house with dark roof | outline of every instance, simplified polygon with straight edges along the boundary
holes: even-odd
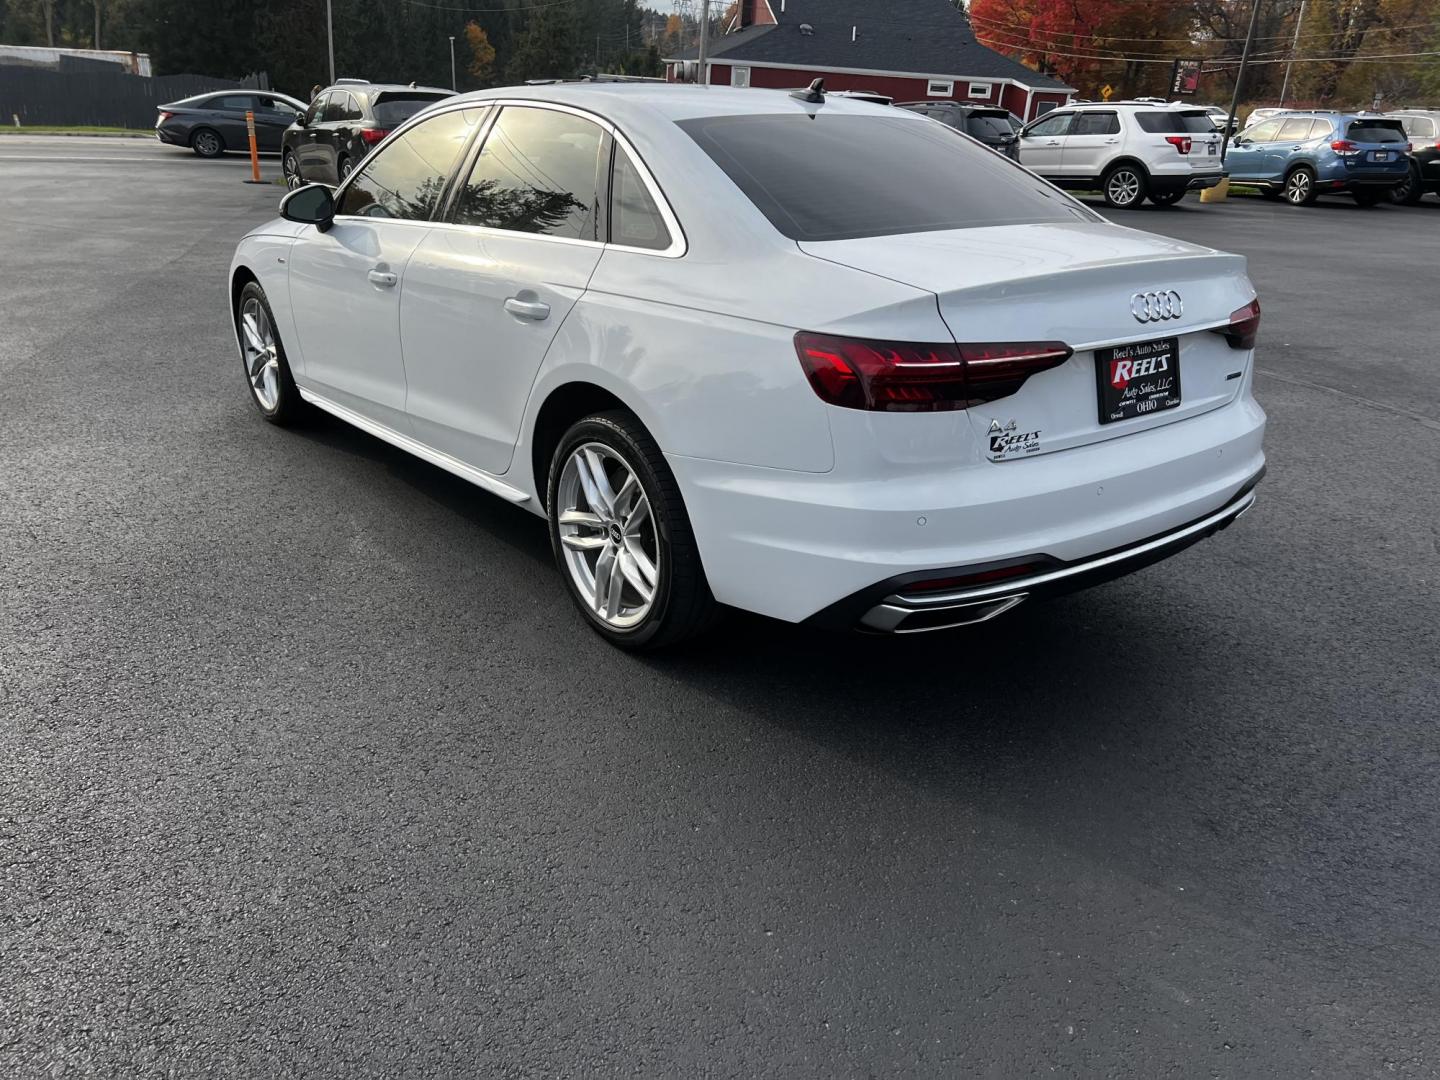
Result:
[[[797,89],[823,76],[827,90],[867,90],[887,95],[898,101],[951,100],[1002,106],[1026,120],[1067,102],[1076,91],[1059,80],[1042,74],[977,42],[966,15],[947,0],[739,0],[730,26],[709,44],[706,72],[694,80],[723,85]],[[697,58],[695,49],[667,59],[667,79],[680,82]]]

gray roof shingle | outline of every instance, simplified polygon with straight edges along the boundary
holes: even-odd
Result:
[[[966,16],[944,0],[786,0],[782,14],[780,0],[770,0],[778,25],[755,26],[711,39],[710,58],[717,61],[792,64],[818,68],[843,68],[989,79],[1010,79],[1035,89],[1070,91],[1074,89],[1054,78],[1042,74],[977,42]],[[695,59],[697,54],[693,49],[667,59]],[[801,33],[801,24],[810,24],[814,33]],[[856,28],[856,41],[851,41],[852,27]]]

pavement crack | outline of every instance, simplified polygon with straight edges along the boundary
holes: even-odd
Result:
[[[1432,430],[1440,431],[1440,421],[1424,414],[1341,390],[1322,384],[1262,369],[1256,367],[1256,373],[1293,385],[1321,391],[1345,398],[1359,404],[1375,409],[1406,417]]]

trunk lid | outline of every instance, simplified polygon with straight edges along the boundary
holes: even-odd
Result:
[[[1224,405],[1237,395],[1250,354],[1233,348],[1212,328],[1228,325],[1230,314],[1254,299],[1242,257],[1103,223],[1063,223],[992,227],[799,244],[807,254],[931,291],[955,341],[965,343],[1064,341],[1075,353],[1063,365],[1031,376],[1015,394],[969,408],[968,415],[993,461],[1011,461],[1120,437],[1184,419]],[[1133,404],[1116,406],[1134,383]],[[1112,417],[1119,407],[1121,419],[1102,420],[1102,404]]]

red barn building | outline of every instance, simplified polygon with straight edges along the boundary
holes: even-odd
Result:
[[[713,84],[773,88],[799,88],[822,76],[828,90],[868,90],[891,96],[895,101],[951,100],[998,105],[1027,120],[1069,101],[1074,89],[978,43],[965,14],[945,0],[739,0],[731,25],[710,43],[705,81]],[[679,81],[684,62],[697,59],[694,50],[666,60],[668,81]]]

